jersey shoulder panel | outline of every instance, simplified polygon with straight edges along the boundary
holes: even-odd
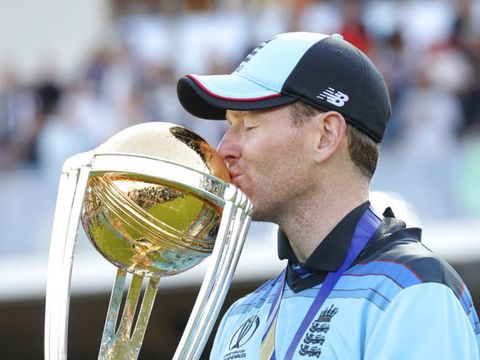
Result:
[[[390,240],[385,242],[382,248],[367,257],[347,271],[346,275],[357,276],[381,276],[388,285],[390,291],[386,291],[393,297],[397,292],[414,285],[425,283],[437,283],[442,284],[450,288],[462,304],[464,310],[468,313],[471,311],[473,306],[471,297],[463,281],[454,269],[444,260],[424,246],[418,239],[406,237],[403,238],[394,233],[389,236]]]
[[[258,308],[262,307],[266,303],[271,302],[274,295],[277,291],[278,287],[282,285],[281,277],[283,273],[271,279],[262,284],[261,286],[252,292],[237,300],[229,309],[230,315],[235,315],[241,313],[248,313],[253,308]]]

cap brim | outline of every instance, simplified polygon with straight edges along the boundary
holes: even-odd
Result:
[[[263,87],[253,82],[234,74],[229,75],[214,75],[208,76],[188,75],[180,79],[177,86],[177,92],[179,100],[183,107],[190,113],[195,116],[206,119],[224,120],[226,109],[235,110],[254,110],[270,108],[294,102],[298,99]]]

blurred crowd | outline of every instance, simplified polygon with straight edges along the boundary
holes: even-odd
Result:
[[[72,76],[61,78],[56,74],[54,61],[33,80],[24,81],[13,64],[0,64],[0,190],[2,194],[1,214],[20,212],[36,212],[35,204],[54,202],[61,164],[70,155],[92,149],[122,128],[145,121],[166,121],[186,125],[216,146],[225,129],[225,122],[194,121],[181,107],[176,97],[176,81],[186,73],[210,74],[230,72],[259,43],[277,33],[291,31],[311,31],[327,33],[339,33],[369,55],[382,72],[389,88],[393,107],[391,122],[382,151],[383,155],[374,183],[375,190],[396,191],[414,204],[423,217],[475,216],[480,214],[480,49],[480,2],[476,0],[387,0],[342,0],[334,1],[294,0],[281,2],[265,1],[248,2],[245,6],[229,0],[228,7],[221,2],[195,1],[173,16],[135,5],[134,1],[112,20],[110,32],[86,58],[82,67]],[[22,183],[25,176],[25,184],[37,184],[28,190]],[[54,214],[47,210],[45,218],[51,218]]]

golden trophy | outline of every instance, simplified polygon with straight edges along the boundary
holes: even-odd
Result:
[[[61,175],[50,247],[45,320],[45,360],[62,360],[67,359],[68,320],[71,276],[76,235],[80,219],[88,237],[97,250],[118,269],[111,296],[99,353],[99,359],[134,359],[138,357],[160,278],[180,273],[194,267],[211,254],[212,257],[188,322],[173,359],[199,359],[230,285],[250,222],[251,204],[244,194],[231,184],[229,174],[220,155],[203,139],[191,131],[178,125],[157,122],[136,125],[119,132],[95,150],[73,156],[65,162]],[[117,326],[127,276],[132,276],[120,320]],[[144,292],[142,303],[137,309],[142,288]]]

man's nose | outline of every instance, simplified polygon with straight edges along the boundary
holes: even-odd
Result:
[[[225,133],[220,142],[217,148],[217,150],[227,164],[228,165],[230,164],[240,157],[241,152],[239,143],[238,138],[234,129],[230,127]]]

